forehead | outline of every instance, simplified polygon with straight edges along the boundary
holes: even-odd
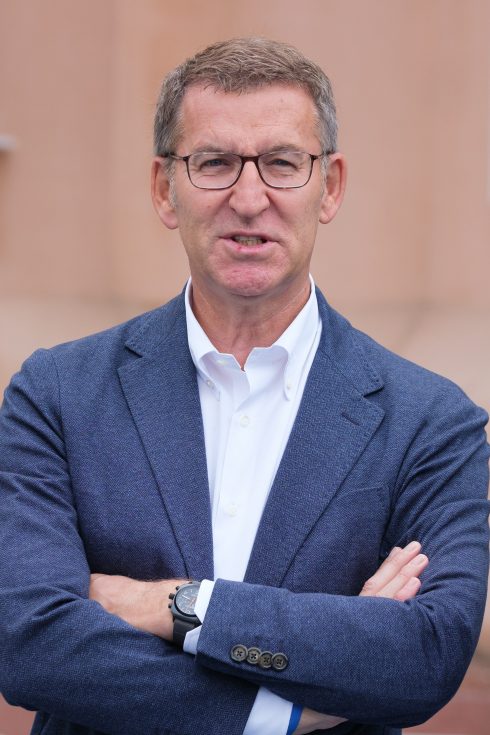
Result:
[[[316,153],[320,152],[317,117],[315,105],[309,93],[297,86],[279,84],[263,87],[239,94],[224,92],[209,86],[193,86],[185,92],[181,110],[181,132],[179,148],[186,153],[198,150],[222,150],[251,155],[279,147],[290,146]]]

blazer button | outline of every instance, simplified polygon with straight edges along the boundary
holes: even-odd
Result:
[[[278,671],[282,671],[288,666],[289,660],[285,653],[275,653],[272,657],[271,665],[274,670]]]
[[[272,665],[272,658],[273,654],[272,653],[268,651],[263,651],[265,652],[262,652],[259,658],[258,663],[259,667],[263,669],[270,669]]]
[[[233,646],[230,652],[230,656],[233,661],[241,663],[246,659],[248,654],[248,648],[241,644],[236,644],[238,645]]]
[[[249,664],[256,665],[258,664],[261,653],[260,649],[256,647],[250,647],[248,650],[247,661]]]

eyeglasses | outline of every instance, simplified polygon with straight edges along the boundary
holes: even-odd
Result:
[[[245,163],[250,161],[254,163],[262,180],[267,186],[278,189],[297,188],[305,186],[310,181],[314,161],[333,152],[329,151],[316,155],[300,151],[284,149],[270,152],[255,156],[241,156],[237,154],[217,152],[197,152],[183,157],[169,152],[161,156],[185,162],[189,179],[195,187],[203,189],[224,189],[232,187],[238,180],[243,170]]]

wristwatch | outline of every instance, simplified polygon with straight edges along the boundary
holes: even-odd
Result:
[[[183,647],[185,637],[188,632],[201,625],[201,622],[195,613],[195,606],[200,586],[200,582],[194,581],[190,581],[176,587],[176,592],[169,595],[169,599],[172,601],[169,605],[174,622],[173,629],[173,642],[181,647]]]

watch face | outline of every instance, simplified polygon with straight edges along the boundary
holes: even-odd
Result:
[[[195,584],[191,584],[183,586],[179,589],[175,597],[174,603],[177,608],[183,615],[195,616],[195,606],[199,590],[199,585]]]

